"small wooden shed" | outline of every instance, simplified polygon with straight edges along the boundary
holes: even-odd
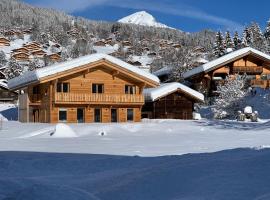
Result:
[[[194,103],[204,102],[204,95],[180,83],[175,82],[171,83],[167,83],[155,88],[144,89],[145,104],[142,110],[142,118],[161,119],[193,119]]]

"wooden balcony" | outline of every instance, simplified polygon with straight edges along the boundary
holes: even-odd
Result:
[[[234,66],[232,70],[232,73],[239,73],[254,74],[260,74],[264,71],[263,70],[262,66],[253,67],[239,66]]]
[[[55,93],[55,103],[64,104],[114,104],[140,104],[138,105],[144,104],[144,96],[142,95],[135,95],[125,94],[121,95],[115,94],[93,94],[73,93]]]
[[[269,80],[253,79],[255,80],[251,80],[251,86],[256,87],[265,88],[269,88]]]

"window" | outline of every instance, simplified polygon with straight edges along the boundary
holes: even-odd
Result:
[[[101,109],[97,108],[95,108],[94,111],[94,122],[99,123],[97,122],[101,122]]]
[[[59,109],[59,121],[64,122],[68,121],[67,120],[67,109]]]
[[[92,84],[92,93],[104,93],[104,85],[102,84]]]
[[[68,93],[69,91],[69,83],[57,83],[57,92],[61,92]]]
[[[127,109],[127,121],[134,121],[134,110],[132,109]]]
[[[33,94],[39,94],[40,91],[39,86],[34,86],[33,89]]]
[[[132,85],[125,85],[125,94],[135,94],[136,92],[136,87]]]

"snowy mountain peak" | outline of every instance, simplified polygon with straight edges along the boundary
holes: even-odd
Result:
[[[119,20],[118,21],[118,22],[123,23],[127,23],[139,25],[148,26],[163,28],[171,28],[164,24],[157,22],[155,18],[150,14],[145,11],[140,11],[123,18]]]

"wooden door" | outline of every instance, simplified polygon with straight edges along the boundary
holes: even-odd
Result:
[[[40,122],[40,115],[39,117],[40,113],[39,109],[33,109],[33,122],[35,123]]]
[[[111,109],[111,122],[118,122],[118,114],[117,109]]]

